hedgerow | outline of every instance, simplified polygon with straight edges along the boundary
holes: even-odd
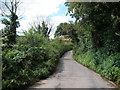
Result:
[[[88,51],[84,51],[83,46],[80,44],[78,44],[78,46],[77,44],[75,48],[74,46],[73,52],[73,56],[75,60],[88,67],[92,69],[98,73],[102,76],[114,82],[118,85],[120,85],[120,53],[118,52],[112,53],[114,54],[109,55],[109,53],[105,53],[108,51],[106,50],[108,49],[102,48],[96,51],[93,49],[92,48],[87,50]]]
[[[53,73],[54,72],[60,57],[67,51],[71,49],[72,45],[70,42],[65,42],[59,39],[57,39],[51,40],[46,37],[44,37],[44,35],[33,32],[35,31],[30,30],[24,34],[26,35],[24,36],[18,37],[17,40],[17,44],[13,45],[12,48],[8,48],[3,50],[2,58],[3,60],[3,67],[2,74],[3,72],[2,81],[2,85],[4,90],[11,90],[16,88],[20,88],[20,87],[34,82],[38,80],[40,80],[47,77]]]

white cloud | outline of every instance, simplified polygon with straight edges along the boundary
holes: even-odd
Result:
[[[24,0],[23,3],[24,8],[23,6],[24,9],[25,7],[25,16],[30,17],[35,17],[37,15],[38,16],[39,15],[48,16],[52,14],[57,12],[59,9],[58,7],[60,4],[65,2],[65,0],[33,0],[35,1],[31,0]]]
[[[52,38],[55,36],[53,35],[56,29],[56,25],[57,27],[60,23],[65,22],[67,22],[71,20],[72,20],[70,16],[56,16],[48,18],[52,21],[51,22],[54,26],[54,30],[52,31],[50,37],[51,35],[51,39]],[[19,21],[21,22],[21,27],[16,31],[21,32],[23,30],[27,30],[30,25],[31,22],[32,24],[32,21],[36,20],[34,19],[30,18],[32,19],[24,20]],[[41,18],[43,18],[42,16]]]
[[[38,15],[39,16],[43,16],[48,17],[48,16],[56,14],[60,9],[59,5],[64,4],[64,2],[67,0],[20,0],[23,2],[20,6],[19,11],[20,16],[22,13],[23,19],[20,20],[20,26],[17,30],[17,31],[19,34],[20,36],[21,34],[20,32],[24,31],[22,30],[27,30],[29,27],[29,23],[30,23],[36,19]],[[69,16],[55,16],[53,17],[49,17],[52,21],[54,24],[54,28],[55,30],[55,28],[59,23],[64,22],[66,22],[71,19],[70,18]],[[51,34],[52,39],[53,37],[53,33],[56,31],[54,30],[53,30]],[[65,13],[64,11],[63,13]]]
[[[63,22],[64,23],[65,22],[69,22],[67,21],[74,20],[69,16],[54,16],[56,17],[52,17],[52,19],[54,22],[55,23],[54,26],[55,27],[53,31],[51,32],[50,37],[50,38],[54,38],[54,34],[56,30],[56,28],[59,24]]]
[[[55,16],[51,18],[55,21],[55,24],[56,26],[63,22],[67,22],[71,20],[72,20],[70,16]]]
[[[20,30],[22,29],[26,30],[28,28],[29,24],[30,23],[38,16],[46,16],[46,17],[50,15],[54,14],[58,12],[60,8],[59,9],[59,5],[64,4],[65,0],[33,0],[35,1],[31,0],[23,0],[23,4],[22,2],[21,7],[20,9],[23,14],[24,18],[24,19],[20,21],[21,27],[17,29],[18,32],[22,31]],[[67,17],[62,16],[64,17],[58,16],[54,18],[55,22],[55,23],[59,24],[58,23],[67,19]]]
[[[0,22],[0,30],[4,28],[6,26]]]
[[[21,4],[19,13],[22,13],[23,19],[20,20],[20,26],[17,30],[17,32],[22,32],[22,30],[27,30],[29,27],[29,23],[30,23],[36,19],[38,15],[39,16],[43,16],[47,17],[51,15],[53,15],[57,13],[60,9],[59,5],[64,4],[64,2],[67,0],[22,0],[23,3]],[[66,22],[71,19],[70,18],[69,16],[55,16],[53,17],[48,17],[50,18],[51,18],[54,24],[54,27],[56,27],[59,23],[64,22]],[[53,34],[55,30],[53,30],[52,35],[53,38]],[[65,13],[64,11],[63,13]]]

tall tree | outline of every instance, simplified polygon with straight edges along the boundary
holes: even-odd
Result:
[[[82,27],[80,26],[84,27],[80,29],[84,30],[83,32],[83,36],[86,38],[90,38],[87,36],[90,36],[84,33],[89,29],[86,29],[86,27],[91,28],[90,31],[89,31],[92,36],[92,38],[91,38],[94,44],[94,46],[97,50],[98,49],[102,47],[106,46],[110,48],[115,48],[116,46],[116,50],[120,50],[117,48],[120,48],[120,38],[118,34],[120,29],[119,30],[120,24],[120,11],[119,13],[120,7],[120,2],[116,3],[115,2],[107,3],[95,3],[91,2],[87,3],[82,3],[70,2],[72,3],[68,3],[64,4],[68,7],[68,14],[71,14],[69,15],[76,18],[76,22],[78,23],[79,21],[80,25],[78,26]]]
[[[75,29],[75,24],[71,21],[68,23],[64,22],[66,23],[60,23],[57,27],[55,34],[55,37],[63,35],[65,36],[66,35],[70,36],[68,37],[71,38],[73,42],[78,42],[79,40],[77,34],[76,27]]]
[[[4,23],[6,27],[5,28],[5,32],[6,32],[4,36],[5,38],[6,36],[8,41],[6,42],[10,44],[15,44],[16,42],[16,35],[17,37],[16,33],[16,29],[20,26],[19,21],[18,14],[17,16],[18,9],[21,3],[21,1],[19,0],[4,0],[6,1],[1,1],[1,5],[0,9],[2,13],[1,15],[3,15],[1,16],[5,18],[2,20],[3,25]]]
[[[33,28],[35,31],[36,32],[40,34],[42,34],[46,37],[49,37],[51,32],[53,28],[53,24],[52,24],[50,19],[42,17],[37,17],[37,20],[34,20],[32,24],[30,24],[31,28]]]

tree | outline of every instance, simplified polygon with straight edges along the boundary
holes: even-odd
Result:
[[[50,19],[41,17],[40,18],[38,17],[36,21],[35,19],[31,25],[30,23],[31,29],[32,27],[35,31],[36,32],[40,34],[42,34],[46,37],[50,37],[49,36],[53,28],[53,25],[50,21]]]
[[[66,23],[60,23],[57,27],[55,34],[55,37],[63,35],[67,35],[68,33],[67,32],[68,30],[66,28],[68,24],[69,23],[64,22]]]
[[[66,23],[60,23],[57,27],[57,29],[55,33],[55,37],[65,35],[63,36],[67,35],[70,37],[68,38],[71,38],[73,42],[78,42],[79,41],[76,30],[74,23],[71,21],[68,23],[64,22]]]
[[[120,2],[116,3],[115,2],[109,3],[95,3],[91,2],[87,3],[78,3],[74,2],[73,4],[73,2],[69,3],[71,2],[65,4],[68,8],[68,14],[70,14],[70,16],[76,18],[76,23],[77,23],[81,24],[79,25],[82,32],[84,38],[91,38],[93,42],[94,48],[98,49],[106,46],[110,48],[114,48],[114,49],[118,50],[120,46],[119,47],[120,41],[120,37],[114,33],[119,33],[120,31],[119,32],[120,28],[119,30],[120,24],[120,11],[119,13],[120,7]],[[92,35],[87,35],[88,33],[86,34],[86,32],[89,32],[89,34],[91,34]],[[90,28],[89,31],[88,30],[88,28]],[[88,27],[87,29],[85,28]],[[79,34],[81,34],[80,32]]]
[[[15,44],[16,42],[16,35],[17,37],[16,33],[16,29],[20,26],[19,21],[18,14],[17,16],[18,7],[20,6],[21,2],[20,0],[6,0],[3,2],[1,2],[1,9],[2,15],[1,13],[2,17],[4,17],[3,21],[2,19],[2,24],[4,24],[6,26],[4,30],[6,33],[4,34],[4,38],[6,36],[8,40],[7,43],[10,44]]]

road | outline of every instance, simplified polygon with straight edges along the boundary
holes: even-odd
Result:
[[[75,61],[72,57],[72,51],[68,51],[70,52],[65,53],[65,55],[63,55],[63,56],[60,60],[59,64],[56,71],[53,75],[46,79],[35,83],[34,85],[29,87],[27,90],[32,90],[40,88],[116,88],[111,83],[103,79],[102,78],[100,75],[89,69]]]

